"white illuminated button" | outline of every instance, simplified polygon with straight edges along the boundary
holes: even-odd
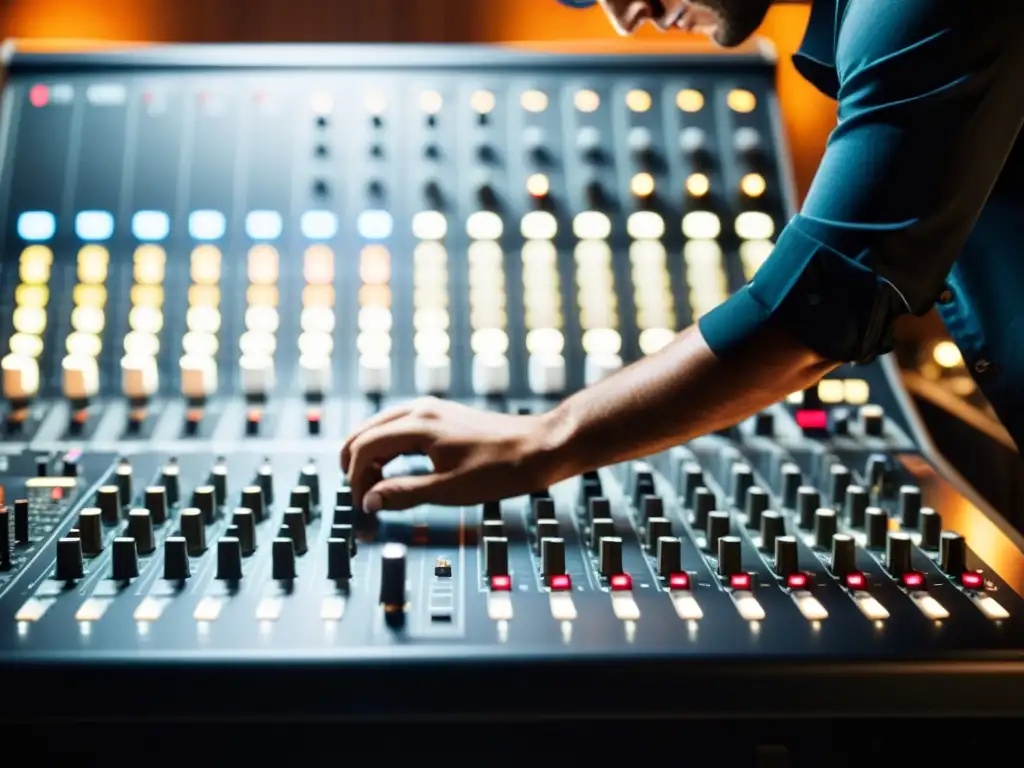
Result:
[[[56,218],[52,213],[45,211],[27,211],[19,215],[17,223],[18,236],[23,240],[30,242],[39,242],[51,239],[56,231]]]
[[[503,222],[499,215],[491,211],[478,211],[473,213],[467,218],[466,227],[467,236],[475,240],[497,240],[503,234]]]
[[[144,399],[152,396],[157,391],[159,376],[157,362],[154,357],[142,356],[126,356],[121,360],[122,380],[122,387],[124,395],[130,399]]]
[[[828,618],[828,612],[820,602],[810,592],[804,591],[793,591],[792,597],[800,611],[807,620],[812,621],[819,621]]]
[[[981,594],[973,597],[973,600],[986,617],[992,620],[1003,620],[1009,618],[1009,612],[999,603],[988,595]]]
[[[694,240],[714,240],[721,234],[721,223],[719,218],[715,213],[708,211],[693,211],[685,215],[682,221],[682,231],[685,237]]]
[[[560,354],[542,353],[531,355],[528,362],[528,376],[530,389],[535,395],[550,395],[564,392],[566,387],[566,365],[564,357]]]
[[[370,240],[382,240],[391,236],[393,229],[393,218],[389,212],[382,210],[367,210],[360,214],[357,221],[357,228],[361,237]]]
[[[538,210],[529,212],[524,216],[521,222],[521,232],[524,238],[531,240],[549,240],[554,238],[557,232],[557,221],[554,215],[547,211]]]
[[[170,599],[147,596],[139,605],[133,614],[134,620],[138,622],[156,622],[160,617],[164,609],[170,602]]]
[[[269,355],[243,355],[239,361],[242,389],[247,395],[265,395],[273,389],[276,381],[274,359]]]
[[[83,400],[91,398],[97,394],[99,387],[99,372],[96,359],[90,356],[82,355],[69,355],[62,360],[62,384],[65,397],[71,400]]]
[[[114,218],[112,214],[106,211],[93,210],[95,211],[82,211],[77,214],[75,220],[75,232],[77,237],[84,241],[104,241],[110,239],[114,232]]]
[[[12,401],[26,400],[35,396],[39,390],[39,369],[37,361],[33,358],[16,354],[9,354],[0,361],[0,370],[2,370],[2,388],[4,397]]]
[[[765,619],[765,612],[763,608],[750,591],[734,591],[731,596],[741,617],[745,620],[750,621],[760,621]]]
[[[81,622],[95,622],[100,620],[113,600],[108,599],[88,598],[79,608],[76,612],[75,619]]]
[[[856,605],[867,618],[873,621],[881,621],[889,618],[889,612],[872,595],[865,593],[855,593],[853,597]]]
[[[186,355],[180,360],[182,394],[186,397],[191,398],[202,399],[210,396],[216,392],[218,384],[218,371],[216,361],[210,357],[195,355]]]
[[[299,362],[303,388],[306,394],[323,394],[330,391],[332,379],[331,360],[327,355],[302,355]]]
[[[340,621],[343,617],[346,605],[346,601],[343,597],[337,596],[332,596],[324,599],[321,605],[320,618],[325,621]]]
[[[389,391],[391,386],[391,364],[390,357],[382,355],[362,355],[359,361],[358,378],[359,386],[362,392],[373,395],[383,394]]]
[[[638,153],[645,152],[650,149],[652,142],[651,132],[645,127],[640,126],[630,129],[627,140],[631,151]]]
[[[600,148],[601,136],[599,131],[596,127],[590,126],[584,126],[577,131],[576,142],[577,146],[580,152],[586,153],[595,151]]]
[[[330,240],[337,234],[338,228],[337,217],[332,212],[324,210],[311,210],[303,213],[300,219],[300,228],[304,237],[310,240]]]
[[[706,136],[703,130],[699,128],[691,126],[683,129],[680,133],[679,138],[680,148],[684,153],[692,155],[701,151],[706,147]]]
[[[246,216],[245,227],[247,235],[250,239],[258,241],[275,240],[281,236],[283,229],[282,215],[276,211],[266,210],[250,211]]]
[[[194,240],[207,241],[218,240],[226,234],[226,218],[222,212],[211,210],[199,210],[190,213],[188,221],[189,234]]]
[[[51,599],[45,600],[33,597],[28,599],[19,609],[15,615],[15,620],[19,622],[36,622],[40,620],[49,608],[55,601]]]
[[[911,599],[926,617],[933,620],[939,620],[948,618],[949,613],[936,599],[926,592],[915,592],[910,595]]]
[[[687,592],[672,592],[671,599],[678,616],[684,620],[698,620],[703,618],[703,613],[695,598]]]
[[[283,608],[283,602],[281,598],[273,597],[275,598],[264,598],[257,606],[255,618],[259,621],[276,621],[280,618]]]
[[[773,220],[767,213],[755,211],[746,211],[738,215],[735,222],[735,232],[742,240],[767,240],[775,234],[775,229]]]
[[[146,242],[155,242],[165,240],[170,234],[170,219],[166,213],[159,211],[137,211],[132,218],[132,234],[138,240]]]
[[[560,621],[572,621],[576,619],[578,614],[571,595],[567,592],[552,592],[549,596],[551,612],[554,619]]]
[[[613,592],[611,596],[613,612],[618,619],[624,621],[637,621],[640,617],[640,610],[631,593],[627,592]]]
[[[222,602],[219,598],[208,596],[201,599],[197,605],[193,613],[193,617],[196,621],[209,622],[217,620],[220,615],[222,607]]]
[[[426,395],[438,395],[447,393],[451,385],[451,362],[447,354],[418,355],[415,362],[415,383],[418,393]]]
[[[591,354],[586,356],[585,363],[585,382],[586,386],[590,386],[612,375],[622,368],[623,364],[622,358],[618,355],[605,353],[606,354]]]
[[[472,381],[474,392],[479,395],[495,395],[504,393],[508,390],[510,383],[510,372],[508,359],[504,354],[490,353],[474,355],[472,366]]]
[[[513,619],[513,609],[510,592],[490,592],[487,597],[487,605],[488,615],[491,620],[498,621],[509,621]]]

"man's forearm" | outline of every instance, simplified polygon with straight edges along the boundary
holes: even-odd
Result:
[[[712,354],[696,325],[681,334],[663,351],[644,359],[604,381],[565,400],[548,415],[546,462],[549,483],[595,468],[651,454],[736,423],[792,393],[813,384],[835,366],[774,328],[766,327],[753,336],[744,349],[732,353],[729,360],[721,361]]]

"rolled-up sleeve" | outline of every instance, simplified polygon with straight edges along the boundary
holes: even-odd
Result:
[[[1024,12],[1014,0],[850,0],[836,32],[839,118],[802,211],[782,231],[771,254],[748,285],[699,321],[702,333],[715,355],[726,356],[766,323],[778,324],[827,360],[865,362],[890,349],[893,321],[902,314],[923,314],[934,304],[1000,173],[1024,121]]]

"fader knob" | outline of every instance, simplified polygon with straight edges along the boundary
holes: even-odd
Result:
[[[273,469],[268,460],[264,460],[258,469],[255,481],[255,483],[262,490],[263,500],[266,505],[272,505],[274,501]]]
[[[342,581],[350,579],[352,575],[351,566],[351,549],[348,541],[343,538],[329,538],[328,543],[328,578],[335,581]]]
[[[591,499],[601,497],[603,492],[602,485],[599,478],[589,478],[585,477],[580,481],[578,500],[579,505],[585,510],[589,509]]]
[[[714,510],[717,505],[717,501],[713,492],[709,489],[705,487],[700,487],[695,490],[693,501],[693,524],[698,530],[705,531],[707,528],[709,515]]]
[[[939,548],[941,531],[941,517],[933,508],[926,507],[921,509],[920,516],[920,527],[921,535],[920,546],[924,549],[934,550]]]
[[[966,558],[966,542],[961,534],[951,531],[945,531],[941,533],[939,551],[940,551],[939,564],[943,571],[952,575],[959,575],[967,569]]]
[[[167,512],[168,506],[166,489],[161,486],[152,486],[145,489],[145,507],[149,512],[153,525],[159,526],[165,523],[167,519]]]
[[[762,541],[761,550],[768,552],[774,552],[775,542],[778,537],[785,535],[785,524],[783,516],[779,512],[773,511],[767,511],[762,515],[760,532]]]
[[[505,536],[505,529],[503,520],[483,520],[481,527],[481,536],[484,538],[500,538]]]
[[[615,533],[614,521],[610,518],[598,518],[593,521],[591,527],[591,547],[594,552],[599,554],[601,541],[605,538],[614,537]]]
[[[272,578],[279,581],[292,581],[296,576],[295,552],[293,540],[289,537],[278,537],[273,540],[272,547]]]
[[[546,538],[542,540],[541,554],[542,572],[546,580],[550,581],[552,576],[561,575],[565,574],[566,569],[565,554],[565,541],[561,538]]]
[[[406,556],[407,550],[404,544],[391,542],[384,545],[381,555],[381,573],[380,602],[384,607],[386,612],[399,612],[404,611],[406,600]]]
[[[284,511],[283,524],[287,527],[288,535],[294,543],[294,548],[295,554],[300,555],[305,554],[307,547],[306,519],[304,511],[300,508],[289,508]]]
[[[541,396],[555,395],[564,392],[566,385],[566,367],[565,358],[560,354],[532,354],[528,360],[528,379],[530,390],[535,394]]]
[[[774,414],[768,411],[762,411],[755,416],[754,427],[755,435],[763,437],[769,437],[773,436],[775,431]]]
[[[591,386],[607,378],[621,369],[623,365],[622,359],[618,354],[589,354],[585,357],[584,366],[584,377],[586,386]]]
[[[632,498],[634,507],[639,510],[641,508],[644,497],[655,495],[655,487],[653,473],[648,469],[639,469],[636,473],[634,480]]]
[[[622,539],[618,537],[605,537],[600,540],[599,563],[600,572],[603,577],[608,578],[612,576],[623,572],[622,563]]]
[[[881,437],[884,432],[884,412],[880,406],[872,405],[862,406],[860,413],[860,417],[865,436]]]
[[[610,503],[607,498],[599,496],[589,500],[587,508],[587,514],[588,522],[592,525],[595,520],[600,519],[611,519],[612,515]]]
[[[232,525],[238,529],[236,535],[240,544],[242,556],[247,557],[251,556],[254,552],[256,548],[256,522],[254,514],[252,510],[247,508],[236,508],[232,516]]]
[[[96,500],[97,506],[101,511],[103,524],[109,526],[116,525],[120,522],[121,514],[120,494],[117,486],[108,485],[100,487],[97,492]]]
[[[217,566],[216,579],[227,581],[240,581],[243,575],[242,566],[242,555],[240,542],[238,538],[225,536],[218,541],[217,552]]]
[[[774,546],[774,569],[779,576],[786,577],[798,571],[798,551],[796,538],[792,536],[780,536],[775,539]]]
[[[886,542],[886,567],[895,577],[900,577],[912,570],[912,541],[909,534],[902,532],[888,532]]]
[[[802,475],[798,465],[791,463],[787,463],[782,466],[780,471],[783,505],[785,509],[795,509],[797,504],[798,491],[802,484]]]
[[[138,553],[144,555],[151,554],[155,549],[153,522],[149,510],[145,509],[134,509],[129,512],[127,533],[135,540]]]
[[[542,521],[547,520],[554,520],[556,517],[555,505],[553,499],[546,497],[541,497],[532,499],[532,513],[533,521],[538,524]]]
[[[97,508],[87,508],[80,511],[76,526],[79,532],[79,538],[82,544],[83,554],[90,556],[94,556],[100,553],[103,547],[101,511]]]
[[[135,539],[128,537],[116,537],[113,542],[112,565],[112,578],[116,581],[126,581],[139,576],[139,569],[138,556]]]
[[[451,386],[451,361],[448,355],[442,354],[433,354],[429,355],[417,355],[415,362],[415,383],[417,391],[424,395],[442,395],[447,393]]]
[[[662,518],[664,515],[664,503],[660,497],[653,495],[646,495],[642,497],[640,507],[640,521],[647,521],[652,518]]]
[[[705,483],[703,471],[700,465],[695,462],[685,461],[681,467],[681,481],[680,490],[683,495],[685,506],[692,509],[694,505],[694,497],[697,489],[705,487]]]
[[[190,577],[190,565],[188,557],[187,540],[183,537],[169,537],[164,544],[164,580],[181,581]]]
[[[880,508],[874,507],[869,507],[866,511],[866,531],[867,547],[875,549],[880,549],[884,547],[888,530],[888,515],[886,511]]]
[[[205,525],[202,511],[196,508],[187,508],[181,512],[180,521],[181,533],[187,544],[188,555],[200,555],[206,550]]]
[[[352,489],[347,485],[344,485],[336,491],[335,506],[338,507],[354,507]]]
[[[829,495],[832,507],[837,510],[842,509],[845,502],[846,490],[850,483],[851,479],[851,474],[849,469],[843,465],[833,464],[829,470]]]
[[[717,543],[718,572],[719,576],[731,576],[740,573],[742,568],[741,547],[741,541],[739,537],[731,536],[722,536]]]
[[[536,548],[539,553],[542,549],[544,540],[550,538],[558,538],[560,533],[559,525],[556,519],[544,519],[537,522]]]
[[[747,528],[758,530],[760,526],[761,515],[767,510],[769,502],[769,497],[767,493],[764,489],[755,486],[748,489],[744,506],[747,519]]]
[[[799,526],[804,529],[809,530],[813,528],[815,512],[820,506],[820,495],[814,487],[810,486],[803,486],[799,488],[797,496],[797,510]]]
[[[173,461],[164,465],[161,471],[161,478],[160,483],[166,492],[168,505],[172,507],[176,505],[180,500],[180,469],[177,463]]]
[[[753,484],[753,473],[751,467],[745,464],[738,464],[732,467],[731,488],[731,498],[734,507],[741,508],[746,497],[747,490],[751,488]]]
[[[289,508],[301,510],[303,514],[303,518],[306,523],[310,522],[312,515],[312,501],[310,488],[303,486],[299,486],[292,489],[290,496]]]
[[[508,575],[508,539],[504,537],[485,537],[484,542],[484,566],[485,572],[488,577]]]
[[[837,531],[837,517],[834,510],[826,508],[821,508],[815,511],[814,525],[815,547],[821,549],[828,549],[831,544],[834,535]]]
[[[708,519],[706,538],[707,538],[707,550],[713,553],[717,551],[718,541],[721,537],[730,535],[730,516],[728,512],[722,511],[716,511],[709,514]]]
[[[909,485],[904,485],[899,489],[898,506],[898,510],[903,529],[914,529],[918,528],[922,502],[922,496],[920,488]]]
[[[82,578],[84,574],[83,552],[81,540],[77,538],[62,538],[57,541],[56,564],[56,571],[55,576],[58,581],[69,582]]]
[[[27,544],[29,541],[29,505],[28,500],[24,499],[15,500],[14,507],[14,532],[15,542],[19,544]]]
[[[483,396],[504,394],[508,389],[510,380],[509,362],[505,354],[489,353],[475,355],[472,362],[472,383],[475,394]]]
[[[336,524],[331,527],[330,534],[330,538],[344,539],[348,542],[350,555],[354,557],[357,553],[357,539],[355,533],[354,526],[347,524]]]
[[[845,534],[835,534],[832,538],[830,563],[832,572],[837,576],[843,577],[856,571],[856,543],[852,536]]]
[[[200,510],[202,514],[204,524],[210,525],[215,522],[217,506],[216,501],[215,488],[211,485],[197,487],[193,493],[193,507]]]
[[[873,490],[884,485],[888,473],[889,463],[888,457],[884,454],[873,454],[867,459],[865,472],[869,488]]]
[[[668,536],[661,536],[656,543],[656,549],[659,575],[663,578],[668,578],[671,574],[680,572],[682,568],[682,551],[680,538]]]
[[[672,525],[669,519],[662,517],[649,517],[646,523],[646,548],[649,553],[656,554],[659,540],[664,537],[670,537],[672,534]]]
[[[125,459],[120,459],[117,464],[115,470],[115,483],[118,489],[118,497],[121,508],[125,508],[131,504],[133,496],[133,474],[131,464]]]
[[[502,521],[502,516],[501,505],[500,501],[490,501],[484,503],[482,507],[482,520],[487,521],[494,521],[492,520]]]
[[[847,487],[845,497],[845,506],[847,523],[852,527],[856,528],[860,528],[865,525],[866,515],[866,511],[869,505],[869,496],[866,489],[857,485],[852,485]]]
[[[308,488],[311,507],[311,515],[315,513],[316,509],[320,504],[321,495],[320,492],[320,480],[317,466],[311,460],[301,468],[299,476],[298,487],[303,487]]]
[[[266,515],[264,503],[264,498],[262,489],[258,486],[248,486],[242,489],[241,498],[241,504],[242,508],[251,510],[253,518],[256,523],[262,522]]]

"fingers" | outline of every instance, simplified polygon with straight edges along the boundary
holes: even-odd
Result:
[[[456,475],[452,473],[433,473],[426,475],[396,477],[382,480],[369,489],[363,500],[363,510],[368,513],[376,513],[383,509],[387,510],[400,511],[422,504],[430,503],[443,504],[449,503],[447,497],[456,486]]]
[[[393,459],[405,453],[425,453],[431,440],[423,422],[406,417],[398,418],[364,432],[352,442],[350,450],[350,459],[348,475],[355,501],[359,504],[368,488],[380,477],[381,468]]]
[[[364,422],[348,437],[341,451],[341,468],[343,473],[349,474],[349,468],[353,443],[362,435],[373,428],[381,426],[407,415],[412,411],[413,404],[409,403],[390,408],[375,415]]]

